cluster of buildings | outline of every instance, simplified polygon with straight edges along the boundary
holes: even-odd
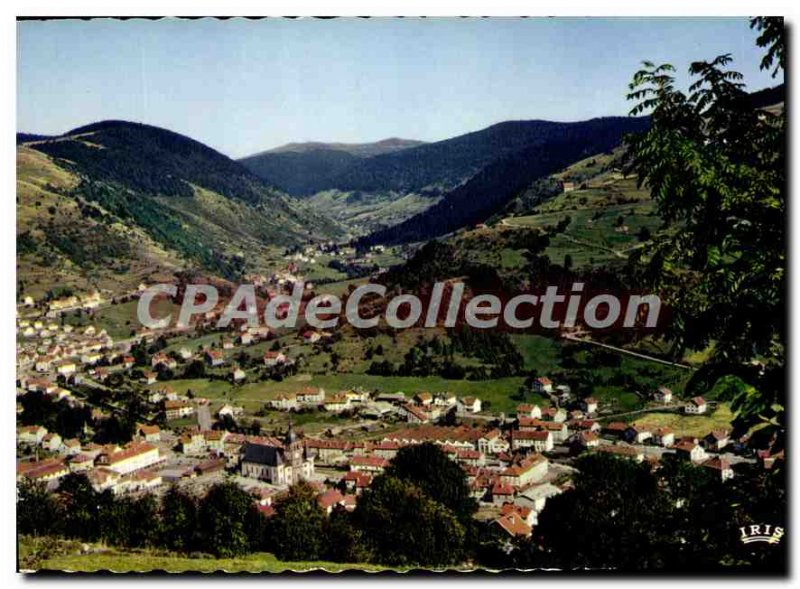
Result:
[[[57,319],[29,318],[17,316],[17,366],[20,371],[29,374],[37,374],[43,377],[71,379],[82,369],[91,370],[101,364],[122,363],[124,355],[123,351],[114,348],[114,340],[103,330],[99,330],[93,326],[77,327],[62,322]]]
[[[19,461],[17,467],[17,477],[38,481],[56,487],[59,479],[72,472],[85,473],[96,490],[101,491],[109,489],[116,493],[151,489],[161,484],[162,480],[155,469],[166,461],[167,457],[157,445],[140,438],[124,446],[89,444],[83,446],[76,440],[60,440],[59,434],[50,434],[41,426],[28,426],[18,431],[18,444],[33,446],[48,451],[48,457],[40,460]]]
[[[532,390],[550,400],[550,406],[520,403],[513,418],[490,421],[478,396],[461,396],[448,392],[419,392],[408,398],[403,392],[370,394],[360,388],[328,394],[320,387],[309,387],[276,396],[266,406],[277,411],[323,410],[331,413],[356,412],[363,417],[391,417],[403,427],[368,441],[337,437],[314,438],[299,436],[291,425],[281,437],[246,435],[204,425],[198,414],[208,411],[207,401],[177,394],[166,384],[148,389],[148,401],[159,407],[168,423],[198,416],[198,426],[177,428],[175,432],[146,422],[137,426],[133,442],[122,445],[83,444],[77,439],[64,439],[40,425],[21,426],[17,432],[17,444],[29,457],[18,461],[17,476],[56,487],[61,478],[72,472],[85,472],[96,489],[119,493],[156,491],[169,482],[210,478],[225,470],[236,473],[245,488],[253,491],[260,511],[270,516],[275,496],[301,479],[317,485],[321,509],[330,514],[338,505],[352,510],[363,493],[403,447],[430,441],[464,470],[471,493],[501,532],[509,537],[530,536],[548,499],[569,488],[566,461],[578,451],[604,452],[657,466],[659,452],[672,452],[699,466],[717,471],[724,482],[735,475],[724,453],[733,442],[728,430],[714,430],[702,439],[677,437],[668,427],[650,428],[634,423],[600,423],[601,405],[595,397],[576,399],[567,385],[557,385],[544,375],[533,380]],[[86,376],[101,384],[114,372],[132,370],[135,363],[128,346],[116,346],[107,333],[92,326],[77,328],[43,316],[19,316],[17,323],[20,394],[36,390],[56,399],[79,403],[65,386]],[[162,370],[173,370],[200,358],[211,368],[226,366],[226,351],[267,339],[269,328],[242,326],[232,335],[222,336],[219,346],[194,352],[186,347],[170,353],[158,352],[151,356],[149,370],[143,370],[142,384],[155,384]],[[662,386],[652,393],[651,400],[659,405],[680,407],[685,414],[706,414],[710,405],[700,396],[678,405],[670,390]],[[293,361],[278,349],[263,352],[262,363],[267,368],[289,365]],[[283,276],[274,275],[264,282],[285,286],[297,278],[294,259]],[[320,342],[332,334],[311,330],[300,334],[306,344]],[[217,416],[239,417],[244,409],[225,404]],[[433,425],[452,412],[461,419],[462,425]],[[237,383],[246,379],[245,371],[233,364],[230,378]],[[770,455],[763,458],[765,468],[777,458]],[[65,310],[75,301],[65,301]]]

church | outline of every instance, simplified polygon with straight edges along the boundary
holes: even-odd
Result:
[[[291,485],[302,480],[308,480],[314,475],[314,457],[309,457],[303,444],[296,434],[291,423],[290,424],[282,446],[274,445],[267,442],[247,442],[244,448],[241,468],[242,476],[263,480],[275,485]]]

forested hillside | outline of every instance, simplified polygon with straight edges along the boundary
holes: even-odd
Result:
[[[377,142],[356,144],[312,142],[302,143],[293,143],[244,158],[239,161],[258,176],[294,196],[306,196],[335,186],[336,178],[348,168],[364,158],[391,153],[422,145],[421,141],[391,138]]]
[[[374,233],[361,240],[365,244],[385,243],[389,244],[422,241],[448,233],[462,227],[482,222],[503,207],[535,181],[589,155],[609,151],[619,145],[626,134],[644,130],[649,122],[644,118],[601,118],[580,123],[558,124],[560,131],[556,138],[540,142],[505,157],[485,167],[467,182],[448,193],[438,204],[398,225]]]
[[[199,266],[219,276],[234,279],[255,268],[266,249],[342,235],[338,226],[268,185],[233,160],[196,141],[165,129],[118,121],[108,121],[82,127],[58,137],[18,135],[18,240],[22,245],[19,258],[29,276],[37,276],[35,290],[39,295],[63,280],[82,287],[89,280],[111,289],[128,288],[147,268],[169,270],[186,266]],[[52,271],[57,265],[65,270],[63,277]]]

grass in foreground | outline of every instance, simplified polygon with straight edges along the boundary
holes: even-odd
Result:
[[[288,571],[303,572],[313,571],[340,572],[346,570],[380,571],[389,569],[380,565],[335,563],[322,561],[283,562],[270,553],[258,552],[235,558],[192,557],[160,551],[103,549],[85,554],[80,553],[80,542],[57,541],[57,548],[49,548],[49,554],[37,553],[43,541],[38,539],[19,538],[20,570],[41,570],[79,572],[111,571],[116,572],[144,572],[155,571],[178,572],[232,572],[275,573]]]

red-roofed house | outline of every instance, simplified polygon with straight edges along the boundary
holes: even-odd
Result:
[[[350,469],[359,472],[378,473],[382,473],[389,463],[389,461],[378,456],[354,456],[350,461]]]
[[[734,473],[729,462],[728,461],[718,457],[714,457],[702,463],[702,467],[711,469],[712,470],[718,472],[723,482],[734,477]]]
[[[512,512],[505,515],[502,515],[493,522],[507,534],[513,538],[520,537],[529,537],[532,533],[532,528],[520,515],[515,512]]]
[[[554,448],[553,440],[553,436],[550,431],[540,430],[512,431],[512,449],[516,450],[524,448],[530,448],[537,452],[543,452],[550,451]]]

